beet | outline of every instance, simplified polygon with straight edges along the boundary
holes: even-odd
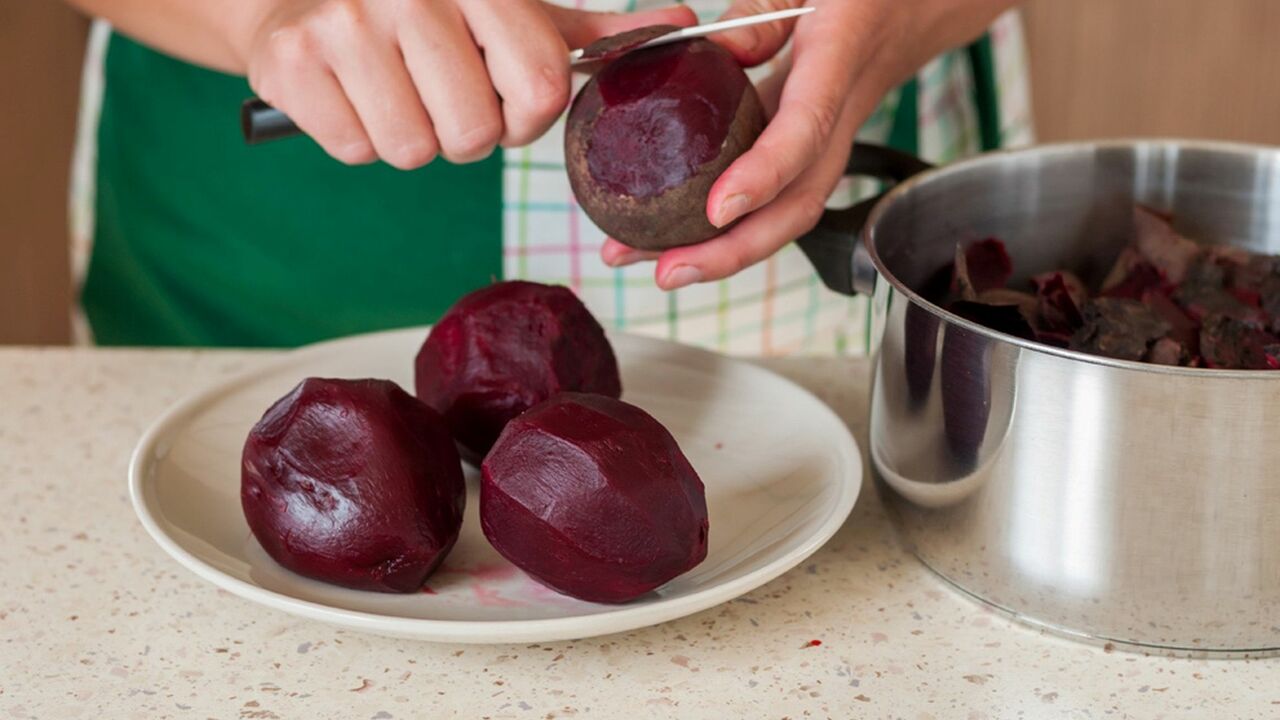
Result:
[[[346,587],[387,592],[415,592],[454,546],[461,525],[466,492],[458,453],[441,416],[389,381],[308,378],[270,408],[250,432],[242,454],[241,503],[248,525],[262,547],[281,565],[301,575]]]
[[[707,555],[708,518],[703,485],[669,432],[645,411],[616,399],[580,393],[564,393],[537,406],[509,423],[483,464],[480,515],[484,533],[498,553],[542,583],[562,593],[592,602],[621,603],[637,598],[698,565]]]
[[[431,330],[415,360],[415,384],[417,397],[442,414],[467,459],[477,463],[488,451],[509,420],[542,401],[564,391],[593,392],[616,398],[621,395],[621,383],[616,358],[603,329],[581,302],[568,288],[518,281],[497,283],[462,297]]]
[[[599,227],[618,241],[639,249],[658,250],[705,241],[721,232],[708,221],[706,207],[711,186],[722,172],[753,144],[764,128],[764,113],[757,94],[743,70],[726,50],[707,40],[697,39],[634,50],[606,65],[579,92],[570,108],[565,135],[565,156],[570,183],[580,206]]]

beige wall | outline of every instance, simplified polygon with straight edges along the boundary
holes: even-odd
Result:
[[[1216,137],[1280,144],[1280,41],[1280,0],[1030,0],[1025,9],[1032,52],[1037,125],[1041,139],[1153,135]],[[67,339],[68,278],[66,254],[65,186],[74,118],[75,89],[85,24],[54,0],[5,0],[0,3],[0,92],[6,112],[0,113],[0,343],[55,343]]]
[[[1032,61],[1037,125],[1041,139],[1137,136],[1207,137],[1280,144],[1280,2],[1273,0],[1031,0],[1025,7]]]
[[[76,85],[80,69],[86,23],[56,0],[2,0],[0,4],[0,111],[0,343],[64,343],[68,336],[69,275],[67,257],[65,190],[68,176],[76,99]]]

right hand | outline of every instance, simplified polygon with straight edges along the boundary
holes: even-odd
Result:
[[[570,91],[569,49],[584,46],[600,37],[651,24],[693,25],[697,19],[687,7],[679,6],[632,14],[589,13],[533,0],[274,0],[250,30],[244,55],[251,86],[262,99],[282,111],[336,159],[349,164],[369,163],[379,158],[400,169],[419,168],[439,155],[457,164],[486,158],[499,143],[506,148],[530,143],[550,127],[568,104]]]

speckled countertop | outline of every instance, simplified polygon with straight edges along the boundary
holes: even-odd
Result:
[[[666,625],[591,640],[538,645],[448,646],[360,635],[256,606],[203,583],[161,552],[135,520],[127,495],[126,470],[129,453],[144,427],[179,396],[268,358],[263,353],[0,349],[0,718],[353,718],[746,718],[1271,718],[1280,717],[1280,660],[1195,660],[1149,657],[1077,644],[1024,628],[956,595],[901,549],[870,486],[849,521],[827,546],[794,571],[740,599]],[[865,447],[865,362],[785,360],[764,363],[814,390],[850,422]]]

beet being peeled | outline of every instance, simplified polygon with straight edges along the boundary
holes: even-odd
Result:
[[[620,603],[637,598],[698,565],[706,556],[709,524],[703,484],[667,429],[641,409],[618,400],[596,395],[564,393],[536,406],[510,423],[483,463],[480,508],[482,529],[496,551],[543,584],[572,597],[593,602]]]
[[[616,398],[621,395],[621,383],[616,358],[603,329],[578,298],[568,288],[521,281],[497,283],[464,296],[433,327],[415,359],[415,385],[418,398],[442,414],[467,459],[479,463],[509,421],[532,406],[562,391],[592,392]]]
[[[301,575],[350,588],[388,592],[416,592],[454,546],[461,525],[466,494],[460,459],[447,428],[438,414],[389,381],[308,378],[270,408],[249,433],[242,454],[241,503],[249,527],[266,552],[281,565]]]
[[[764,128],[765,116],[755,89],[732,55],[711,41],[695,39],[631,51],[607,64],[578,92],[569,112],[564,143],[568,175],[577,201],[590,218],[610,236],[636,249],[658,250],[702,242],[722,232],[707,221],[706,204],[712,184],[729,165],[751,147]]]

